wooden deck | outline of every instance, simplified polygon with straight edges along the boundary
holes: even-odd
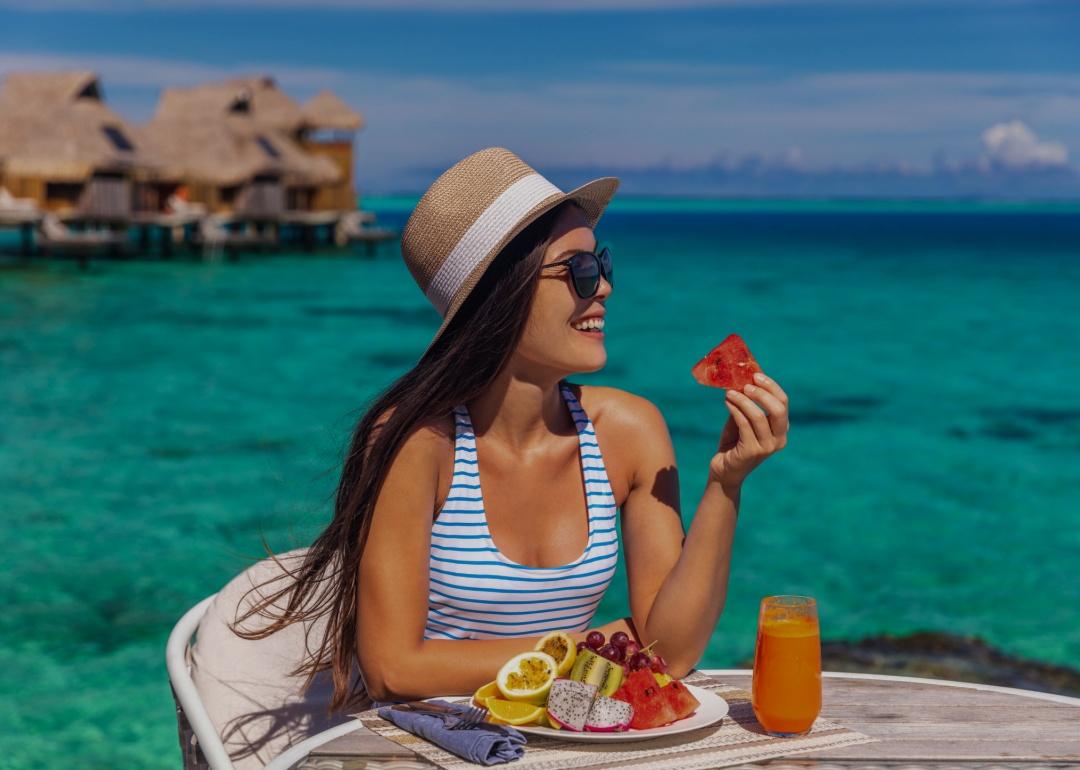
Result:
[[[218,229],[237,224],[243,229],[223,231],[211,238],[214,243],[230,250],[261,250],[265,247],[295,245],[307,252],[320,245],[344,247],[354,243],[365,244],[368,255],[373,254],[377,244],[398,238],[400,233],[391,229],[372,226],[376,216],[370,211],[285,211],[259,218],[241,214],[223,215],[200,213],[182,213],[136,212],[112,223],[115,233],[126,234],[129,229],[135,232],[139,255],[148,256],[156,244],[163,257],[171,256],[173,249],[173,231],[184,228],[184,242],[190,248],[205,246],[207,228],[201,227],[209,221]],[[0,229],[15,229],[20,231],[20,252],[26,257],[43,250],[47,242],[40,231],[44,214],[36,209],[0,209]],[[57,217],[66,224],[86,221],[86,216],[73,210]],[[286,243],[281,228],[289,228],[300,235]]]
[[[825,673],[823,681],[823,717],[878,739],[872,743],[808,753],[738,767],[754,768],[815,770],[889,768],[1016,768],[1080,766],[1080,699],[976,684],[862,674]],[[266,770],[341,770],[346,764],[368,757],[395,768],[431,767],[402,758],[402,748],[362,728],[355,719],[298,744],[266,766]],[[706,670],[726,682],[749,691],[751,683],[749,670]]]

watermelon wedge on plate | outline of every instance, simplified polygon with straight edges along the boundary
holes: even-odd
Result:
[[[754,384],[753,375],[762,371],[743,339],[738,334],[731,334],[691,368],[691,373],[700,384],[712,387],[737,389],[741,391],[746,384]]]

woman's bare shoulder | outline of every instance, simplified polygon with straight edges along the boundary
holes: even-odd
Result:
[[[404,459],[409,463],[424,462],[432,463],[433,469],[441,466],[448,452],[452,455],[454,443],[454,421],[451,413],[422,420],[410,429],[401,445],[396,459]],[[378,432],[384,427],[392,412],[392,408],[381,414],[375,424],[374,432]]]
[[[601,424],[611,431],[619,433],[632,432],[653,437],[658,430],[666,433],[667,429],[663,416],[658,407],[646,398],[621,389],[605,386],[583,385],[571,385],[577,394],[582,406],[599,431]]]
[[[415,504],[406,507],[410,510],[426,513],[430,504],[435,504],[446,497],[453,473],[454,421],[451,414],[423,420],[410,428],[389,463],[384,488],[389,487],[399,499],[412,499]],[[376,423],[376,430],[384,427],[388,416],[385,412]]]

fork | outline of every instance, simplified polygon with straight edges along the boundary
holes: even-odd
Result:
[[[461,730],[473,729],[486,722],[489,712],[486,707],[482,707],[470,706],[465,713],[459,716],[459,721],[447,729],[454,730],[463,729]]]
[[[411,711],[422,713],[427,713],[440,716],[449,730],[472,729],[485,722],[489,713],[487,708],[471,706],[463,713],[442,705],[424,701],[414,701],[401,704],[396,704],[392,708],[396,710]],[[450,724],[448,717],[452,717],[457,720],[454,724]]]

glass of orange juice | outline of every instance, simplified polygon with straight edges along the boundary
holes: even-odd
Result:
[[[811,597],[783,595],[766,597],[761,602],[752,681],[752,707],[759,722],[770,735],[788,737],[807,734],[821,709],[821,664],[819,623],[816,601]]]

